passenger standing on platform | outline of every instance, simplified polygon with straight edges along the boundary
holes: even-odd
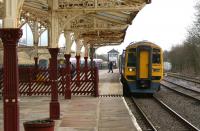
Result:
[[[113,63],[111,62],[109,62],[108,67],[109,69],[108,74],[111,70],[112,72],[113,74],[113,68],[112,70],[113,66]]]

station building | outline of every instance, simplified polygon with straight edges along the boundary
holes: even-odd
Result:
[[[109,51],[108,54],[108,62],[112,62],[114,67],[118,67],[119,56],[119,52],[117,50],[113,49]]]
[[[24,121],[33,118],[34,112],[38,113],[37,118],[40,119],[45,114],[50,116],[45,116],[52,120],[57,121],[56,128],[58,131],[70,129],[70,122],[77,121],[82,118],[84,120],[89,116],[81,116],[82,112],[79,114],[80,116],[73,115],[74,111],[70,112],[71,116],[63,117],[63,114],[67,114],[64,110],[69,107],[69,102],[62,100],[71,100],[75,96],[83,95],[84,96],[92,96],[99,97],[99,72],[95,65],[88,65],[88,59],[93,62],[93,55],[89,56],[89,49],[103,46],[114,45],[118,45],[122,43],[124,39],[126,30],[140,10],[147,4],[152,2],[148,0],[90,0],[6,0],[0,0],[0,18],[2,21],[2,28],[0,28],[1,48],[1,56],[3,67],[0,71],[1,77],[0,84],[3,89],[2,114],[0,125],[1,131],[16,131],[23,130],[22,126]],[[33,40],[33,44],[30,46],[20,46],[18,43],[23,34],[22,28],[25,23],[29,25],[32,32]],[[65,50],[63,51],[66,63],[66,67],[60,69],[57,64],[59,54],[61,50],[58,44],[59,38],[62,33],[65,38]],[[32,67],[18,67],[18,60],[21,60],[23,55],[17,52],[27,52],[28,56],[32,59],[34,66]],[[92,124],[96,120],[98,120],[98,113],[88,112],[95,115],[90,117],[95,119],[89,122],[91,127],[90,129],[83,127],[89,127],[84,125],[79,128],[79,130],[92,130],[100,128],[98,125],[104,130],[104,125]],[[48,53],[49,59],[47,59],[50,63],[48,68],[42,69],[38,67],[38,60],[43,57],[42,53]],[[71,72],[70,59],[72,55],[71,47],[74,42],[76,43],[76,49],[75,53],[76,63],[75,71]],[[87,105],[95,103],[98,108],[100,103],[97,99],[92,102],[88,100],[84,101],[86,106],[77,106],[76,101],[70,102],[75,103],[74,107],[80,108],[85,107],[86,112],[88,110]],[[42,47],[39,42],[42,35],[46,30],[48,37],[48,44]],[[81,50],[84,46],[84,55],[83,55],[85,62],[84,68],[80,68]],[[27,102],[30,107],[29,107],[22,111],[22,107],[28,107],[22,104]],[[46,96],[48,99],[41,100],[40,96]],[[92,111],[99,111],[91,106],[91,107]],[[45,105],[45,110],[40,108],[44,105]],[[78,129],[73,124],[74,130]],[[36,99],[36,103],[30,103]],[[107,124],[105,121],[99,123]],[[79,104],[82,104],[80,97]],[[119,101],[123,102],[120,97]],[[40,51],[45,49],[45,52]],[[103,98],[101,103],[104,103]],[[37,112],[36,109],[41,109]],[[111,130],[108,127],[106,130]],[[131,128],[128,126],[127,130]],[[130,123],[130,119],[126,118],[129,121]]]

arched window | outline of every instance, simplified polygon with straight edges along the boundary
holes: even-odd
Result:
[[[0,28],[4,27],[3,26],[3,21],[4,20],[0,19]]]
[[[72,44],[71,49],[74,53],[76,50],[76,43],[75,40]]]
[[[39,39],[39,45],[37,46],[48,46],[48,30],[45,30],[41,35]]]
[[[65,40],[64,33],[60,34],[58,44],[59,49],[60,48],[65,47]]]
[[[27,24],[23,25],[21,29],[23,30],[23,34],[21,38],[22,39],[20,39],[18,44],[20,45],[29,46],[33,46],[33,34],[31,29],[29,25],[26,23]]]
[[[82,46],[81,51],[83,54],[85,52],[85,48],[86,47]]]

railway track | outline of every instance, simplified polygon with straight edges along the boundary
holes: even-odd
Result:
[[[138,104],[135,99],[136,98],[131,97],[132,102],[134,103],[137,109],[144,120],[146,124],[146,125],[148,128],[148,130],[157,131],[156,127],[155,127],[151,121],[147,116],[140,106]]]
[[[177,74],[175,73],[167,73],[167,77],[168,76],[175,78],[181,79],[186,81],[195,83],[196,84],[200,84],[200,79],[199,79],[192,77],[184,75]]]
[[[194,131],[199,131],[200,129],[199,129],[193,125],[176,112],[173,110],[157,97],[153,96],[153,98],[135,98],[131,97],[131,98],[135,105],[138,109],[142,115],[145,120],[153,131],[157,131],[170,130],[168,131],[175,130]]]
[[[181,95],[185,95],[183,96],[189,97],[198,101],[200,101],[200,92],[199,90],[195,90],[191,88],[181,85],[178,84],[174,82],[170,81],[166,79],[163,79],[161,83],[161,85],[167,88],[180,94]]]

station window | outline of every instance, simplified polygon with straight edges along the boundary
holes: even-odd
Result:
[[[127,66],[132,67],[136,67],[136,52],[130,52],[132,53],[128,53],[128,59]]]
[[[158,49],[153,49],[152,62],[152,63],[156,64],[160,64],[161,63],[160,50]]]

